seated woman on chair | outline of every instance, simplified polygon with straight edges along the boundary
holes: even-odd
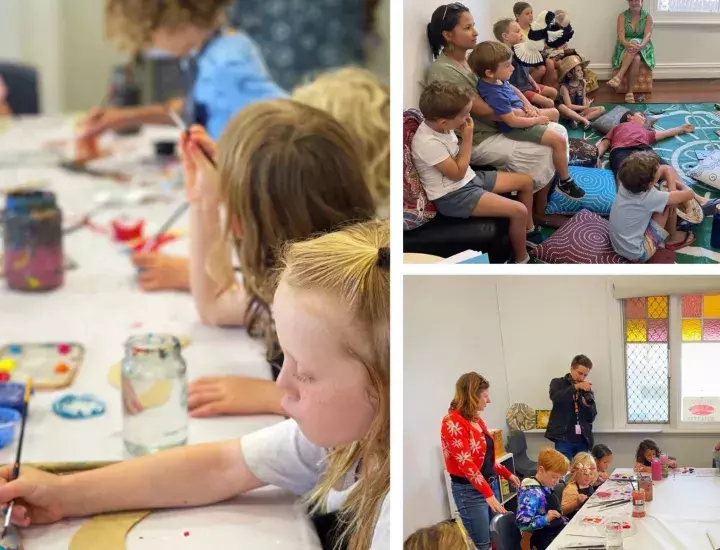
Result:
[[[0,78],[0,116],[10,116],[13,114],[11,109],[8,103],[7,104],[8,89],[1,75]]]
[[[654,23],[651,15],[642,8],[644,0],[628,0],[629,9],[619,14],[617,21],[617,41],[612,63],[614,69],[618,69],[618,73],[606,84],[617,89],[624,81],[627,85],[627,92],[625,96],[625,103],[635,103],[635,98],[632,91],[637,81],[641,62],[645,62],[651,71],[655,66],[655,59],[654,48],[651,38]]]

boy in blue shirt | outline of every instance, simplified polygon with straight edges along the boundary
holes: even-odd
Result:
[[[468,58],[469,65],[478,77],[477,91],[482,98],[493,110],[500,120],[499,129],[510,138],[519,141],[528,141],[548,146],[552,149],[554,165],[560,179],[556,189],[574,200],[579,200],[586,194],[574,181],[568,172],[567,142],[563,136],[553,131],[548,132],[548,125],[551,121],[558,122],[559,114],[556,109],[536,109],[519,90],[507,82],[514,70],[511,60],[512,52],[507,45],[491,40],[478,44]]]

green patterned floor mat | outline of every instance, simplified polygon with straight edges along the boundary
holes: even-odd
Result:
[[[686,176],[687,171],[699,163],[697,153],[706,153],[720,149],[720,136],[715,132],[720,130],[720,111],[716,110],[713,103],[695,103],[691,104],[676,103],[672,104],[627,104],[621,105],[631,110],[640,111],[657,118],[656,129],[665,130],[689,123],[695,126],[695,133],[685,134],[664,140],[654,146],[654,150],[667,162],[672,165],[688,184],[700,195],[712,198],[720,198],[720,191],[702,184]],[[713,249],[710,245],[710,236],[713,218],[707,217],[701,224],[692,228],[697,238],[692,247],[684,248],[676,254],[676,263],[720,263],[720,249]],[[568,129],[569,137],[589,140],[595,144],[603,136],[593,129]],[[608,112],[618,104],[603,104]],[[604,165],[608,164],[606,155]]]

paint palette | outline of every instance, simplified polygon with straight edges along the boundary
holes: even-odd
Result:
[[[22,541],[18,531],[15,526],[10,525],[5,537],[0,540],[0,550],[23,550]]]
[[[9,381],[22,382],[32,378],[33,387],[38,390],[53,390],[62,389],[70,386],[84,359],[85,349],[80,343],[16,343],[0,348],[0,383]]]

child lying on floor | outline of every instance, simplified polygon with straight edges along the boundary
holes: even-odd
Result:
[[[633,262],[645,263],[662,247],[673,250],[689,246],[694,242],[694,236],[692,232],[677,231],[677,210],[675,206],[693,198],[694,194],[682,181],[669,177],[668,166],[660,165],[657,155],[653,152],[636,152],[626,159],[620,167],[617,177],[619,187],[610,212],[610,239],[615,252]],[[669,191],[659,191],[655,186],[661,179],[666,179]]]
[[[553,153],[553,163],[560,179],[556,189],[573,200],[579,200],[586,194],[574,181],[568,170],[567,143],[565,137],[554,131],[548,131],[550,122],[558,122],[559,114],[556,109],[536,109],[519,90],[507,82],[514,71],[511,60],[513,52],[507,45],[492,41],[486,41],[477,45],[468,58],[469,66],[478,77],[477,91],[482,98],[493,110],[496,116],[500,118],[499,129],[510,139],[537,143],[551,148]]]
[[[606,152],[610,150],[610,168],[616,178],[622,162],[635,152],[644,151],[655,155],[661,165],[665,166],[665,177],[674,181],[677,188],[677,183],[682,181],[676,170],[668,164],[652,149],[651,145],[664,139],[687,133],[691,133],[695,130],[691,123],[667,130],[649,130],[645,127],[646,119],[644,113],[628,111],[620,118],[620,123],[598,142],[598,167],[601,167],[601,159]],[[712,200],[694,193],[694,197],[702,207],[703,213],[711,216],[720,201],[716,199]]]
[[[583,70],[589,62],[583,60],[578,56],[568,56],[561,61],[559,74],[560,84],[560,95],[558,105],[558,110],[563,117],[571,120],[571,128],[577,128],[580,123],[586,128],[590,127],[590,122],[605,113],[605,107],[591,107],[593,100],[588,98],[586,92],[586,83]]]

